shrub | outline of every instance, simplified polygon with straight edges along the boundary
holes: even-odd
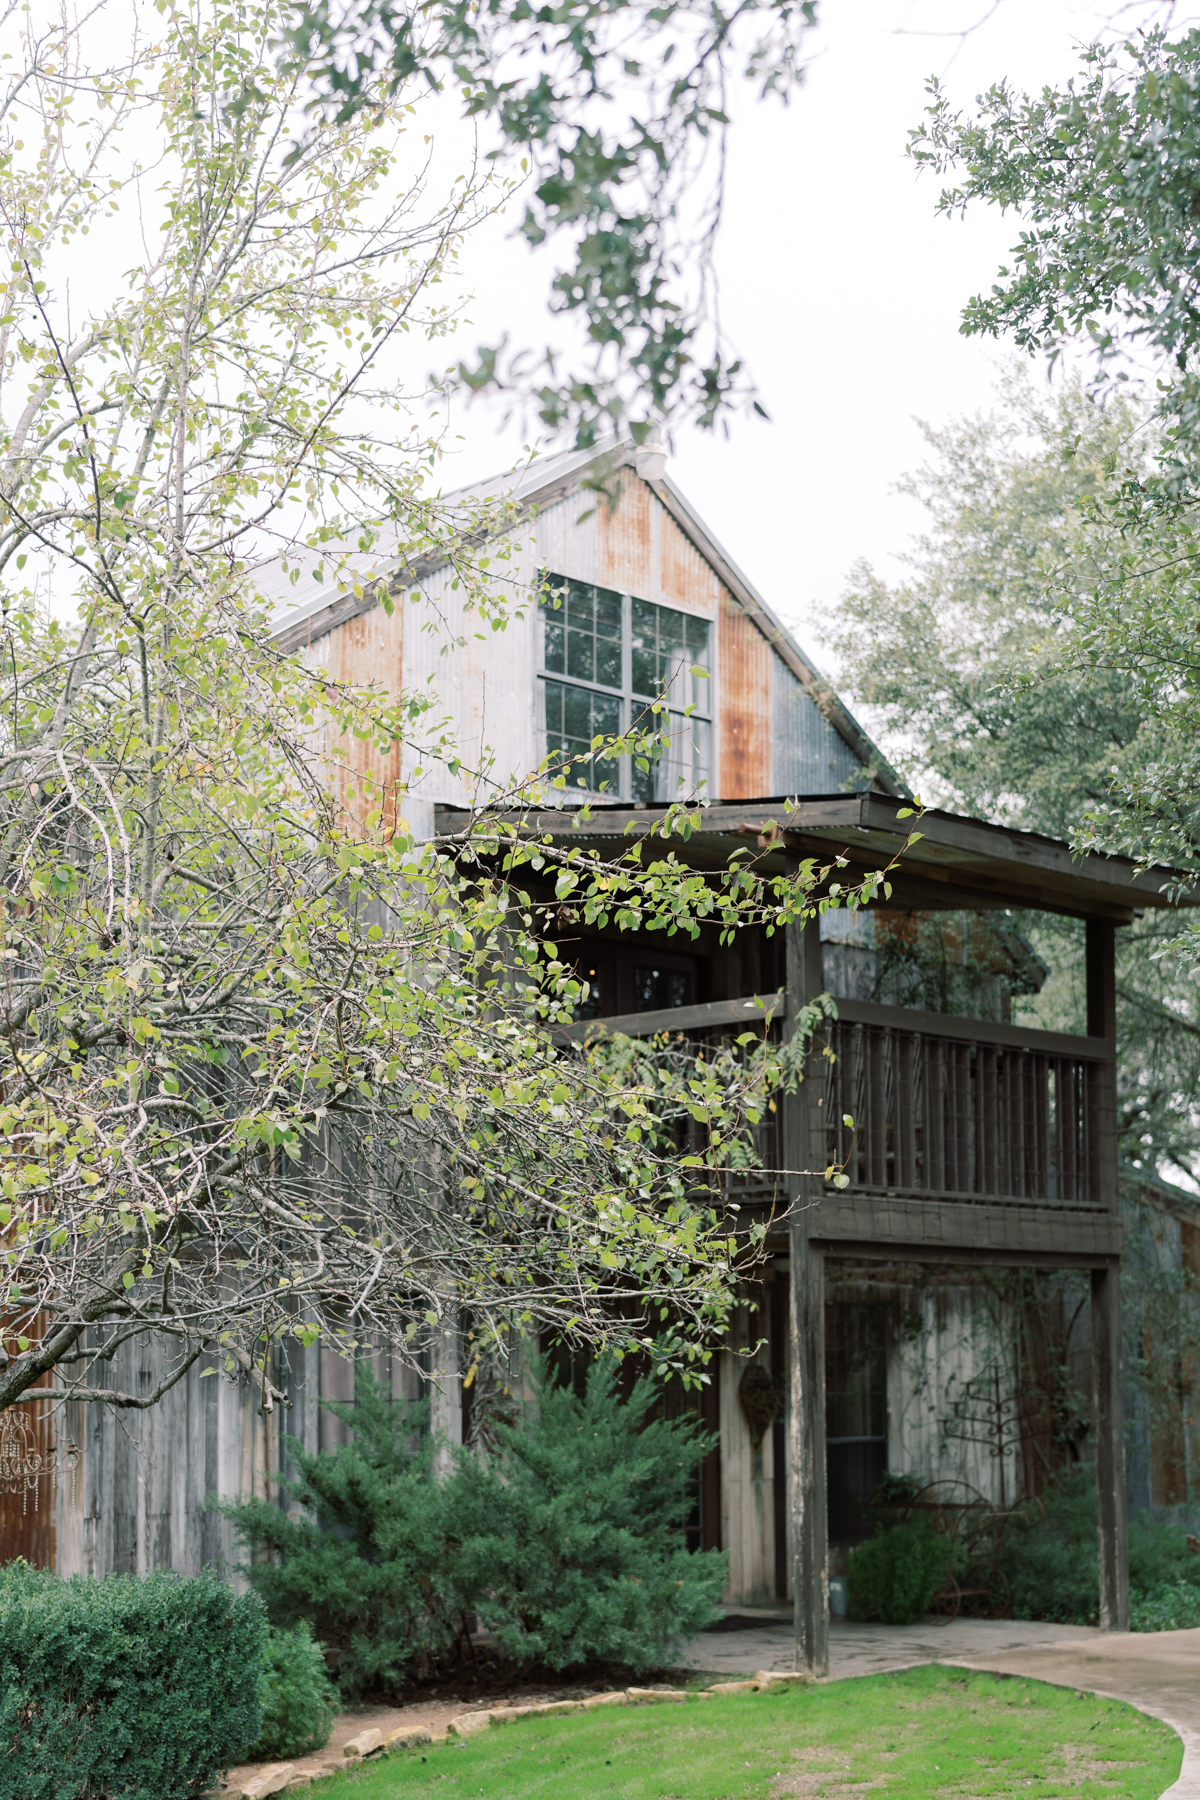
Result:
[[[1005,1553],[1005,1569],[1011,1588],[1014,1617],[1084,1624],[1096,1624],[1099,1612],[1097,1512],[1093,1470],[1080,1466],[1065,1476],[1043,1496],[1043,1519],[1011,1534]],[[1195,1595],[1200,1606],[1200,1557],[1189,1550],[1184,1528],[1141,1516],[1128,1529],[1131,1606],[1134,1619],[1182,1616],[1189,1608],[1188,1593]],[[1135,1630],[1169,1629],[1166,1625],[1134,1623]]]
[[[294,1439],[284,1440],[297,1475],[280,1483],[288,1496],[310,1512],[288,1515],[262,1498],[218,1505],[257,1555],[243,1570],[275,1626],[292,1627],[306,1620],[333,1653],[334,1676],[342,1696],[352,1700],[373,1689],[394,1690],[413,1672],[424,1673],[451,1649],[460,1631],[463,1604],[455,1588],[447,1554],[443,1491],[432,1479],[433,1445],[421,1435],[426,1412],[412,1403],[394,1403],[364,1365],[356,1371],[356,1404],[321,1402],[354,1428],[353,1441],[332,1451],[311,1455]]]
[[[321,1646],[314,1641],[310,1625],[304,1620],[289,1630],[271,1629],[264,1651],[263,1722],[261,1734],[247,1755],[247,1759],[273,1760],[304,1755],[322,1748],[328,1741],[334,1716],[336,1695],[327,1673]]]
[[[851,1551],[849,1562],[850,1611],[852,1619],[864,1621],[878,1618],[888,1624],[910,1624],[926,1613],[945,1578],[951,1555],[949,1541],[922,1522],[901,1524],[883,1530]]]
[[[722,1552],[690,1552],[681,1540],[688,1509],[688,1477],[707,1446],[690,1422],[650,1417],[661,1393],[650,1381],[638,1381],[627,1401],[619,1399],[613,1362],[599,1358],[590,1366],[584,1395],[552,1383],[544,1364],[532,1369],[537,1408],[516,1424],[496,1426],[497,1452],[485,1463],[464,1455],[447,1492],[450,1521],[457,1542],[458,1585],[496,1635],[505,1654],[523,1663],[540,1662],[556,1670],[595,1660],[619,1662],[637,1671],[667,1660],[681,1641],[701,1630],[716,1616],[727,1562]]]
[[[593,1659],[619,1661],[638,1671],[663,1661],[677,1644],[715,1618],[726,1569],[722,1553],[690,1553],[680,1541],[688,1508],[687,1477],[705,1448],[690,1423],[651,1418],[660,1390],[640,1381],[627,1403],[618,1398],[612,1364],[595,1363],[583,1397],[553,1385],[539,1364],[533,1370],[536,1408],[515,1424],[496,1425],[497,1451],[487,1460],[463,1451],[444,1483],[432,1478],[433,1444],[421,1435],[422,1409],[392,1402],[365,1367],[358,1372],[355,1407],[328,1403],[355,1431],[353,1443],[313,1457],[287,1440],[298,1475],[282,1484],[290,1497],[316,1516],[290,1515],[259,1499],[220,1506],[258,1556],[244,1570],[276,1626],[308,1621],[335,1653],[334,1675],[341,1693],[350,1699],[431,1673],[464,1640],[467,1616],[475,1612],[497,1632],[503,1652],[524,1664],[542,1662],[557,1670]]]
[[[1151,1632],[1200,1627],[1200,1588],[1193,1582],[1182,1578],[1147,1592],[1131,1591],[1131,1629],[1136,1632]]]
[[[0,1800],[88,1800],[111,1795],[124,1800],[184,1800],[201,1792],[257,1737],[261,1726],[262,1655],[266,1632],[260,1602],[252,1595],[237,1596],[211,1573],[184,1581],[166,1574],[68,1579],[17,1564],[0,1569]]]
[[[1043,1517],[1015,1523],[1006,1539],[1003,1564],[1010,1586],[1013,1617],[1082,1624],[1096,1623],[1099,1604],[1097,1514],[1094,1478],[1089,1469],[1075,1468],[1042,1496]]]

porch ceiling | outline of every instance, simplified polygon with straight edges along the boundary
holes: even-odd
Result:
[[[1092,853],[1076,856],[1065,842],[932,809],[919,822],[920,836],[891,876],[891,908],[930,910],[1027,908],[1130,922],[1138,910],[1172,905],[1165,891],[1176,876],[1165,867],[1142,870],[1128,858]],[[700,809],[702,826],[687,839],[672,837],[668,846],[679,859],[697,867],[723,868],[731,850],[751,838],[758,850],[754,866],[766,873],[782,873],[787,855],[824,859],[842,852],[850,858],[843,881],[886,866],[901,848],[913,820],[899,818],[904,801],[874,792],[786,800],[779,798],[712,803]],[[550,835],[615,851],[646,830],[663,806],[594,805],[583,820],[563,809],[507,817],[525,835]],[[436,810],[438,835],[459,830],[469,815],[461,808],[439,806]],[[1193,883],[1176,904],[1200,906],[1200,883]]]

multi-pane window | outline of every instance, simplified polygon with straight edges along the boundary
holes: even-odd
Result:
[[[707,620],[589,583],[545,573],[541,578],[542,714],[548,756],[561,758],[587,756],[594,738],[640,730],[663,737],[643,771],[633,759],[596,758],[589,764],[575,764],[567,779],[616,798],[643,800],[686,798],[704,789],[709,778],[712,718],[710,628]]]

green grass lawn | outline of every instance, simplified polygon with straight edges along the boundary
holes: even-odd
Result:
[[[395,1756],[320,1785],[321,1800],[545,1800],[820,1800],[857,1800],[867,1786],[893,1800],[958,1800],[1013,1794],[1069,1800],[1155,1800],[1178,1775],[1183,1749],[1173,1731],[1126,1705],[1031,1681],[928,1666],[899,1673],[836,1682],[805,1690],[610,1710],[499,1726],[463,1743]]]

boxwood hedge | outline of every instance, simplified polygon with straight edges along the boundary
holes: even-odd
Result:
[[[199,1794],[258,1737],[262,1723],[261,1693],[266,1625],[260,1601],[252,1594],[238,1596],[211,1573],[183,1580],[164,1573],[91,1581],[12,1564],[0,1569],[0,1800],[186,1800]]]

